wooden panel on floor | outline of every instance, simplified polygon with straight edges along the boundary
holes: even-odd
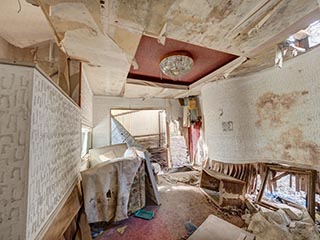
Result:
[[[315,220],[315,197],[317,173],[315,170],[312,170],[309,175],[308,178],[308,183],[307,200],[307,208],[310,215],[313,220]]]
[[[93,239],[91,237],[90,227],[87,220],[87,217],[83,209],[82,210],[79,214],[78,223],[78,230],[76,234],[76,236],[74,240],[89,240]]]
[[[254,240],[255,236],[252,234],[236,226],[217,217],[213,215],[209,215],[208,217],[200,226],[188,239],[189,240],[209,240],[213,239],[226,240]]]
[[[156,205],[160,205],[160,198],[156,181],[152,168],[151,162],[147,152],[144,152],[145,156],[146,172],[147,177],[146,178],[146,194]]]

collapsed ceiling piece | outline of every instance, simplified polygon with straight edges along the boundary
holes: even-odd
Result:
[[[135,34],[130,33],[124,30],[120,31],[111,29],[113,35],[111,38],[104,30],[104,25],[101,19],[101,4],[97,1],[76,1],[68,2],[56,0],[40,0],[31,2],[34,4],[38,4],[42,10],[54,32],[57,42],[71,59],[81,60],[84,64],[84,68],[93,92],[97,95],[108,95],[115,96],[120,95],[126,80],[126,75],[129,69],[133,56],[132,52],[130,57],[130,49],[120,48],[121,42],[117,43],[116,40],[128,37],[135,42],[139,42],[140,36]]]
[[[275,60],[275,65],[280,68],[282,68],[284,57],[290,58],[295,57],[300,53],[304,53],[308,50],[320,44],[320,20],[317,21],[311,24],[305,29],[300,30],[286,39],[286,40],[281,43],[277,45]]]
[[[177,40],[239,56],[243,59],[250,57],[248,61],[236,61],[230,69],[224,68],[225,72],[213,70],[214,76],[220,75],[217,79],[244,74],[272,66],[274,61],[274,45],[289,35],[308,23],[319,13],[318,0],[301,1],[297,0],[286,1],[280,0],[264,0],[258,3],[253,1],[207,1],[203,0],[192,3],[187,0],[143,1],[127,1],[113,0],[99,1],[77,0],[72,1],[58,0],[26,0],[30,3],[40,6],[55,34],[57,41],[70,58],[82,61],[91,87],[95,95],[123,96],[128,95],[133,97],[141,94],[132,88],[126,86],[127,75],[133,62],[137,70],[144,66],[137,60],[133,61],[135,55],[142,35],[151,36],[157,40],[161,46],[166,46],[169,39]],[[183,91],[187,94],[197,95],[202,84],[215,80],[201,76],[199,83],[190,85],[189,89]],[[162,91],[162,96],[166,96],[166,91]],[[175,96],[181,96],[181,92]]]

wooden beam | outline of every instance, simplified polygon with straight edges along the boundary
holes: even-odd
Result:
[[[302,29],[306,28],[308,25],[317,20],[319,20],[320,13],[320,9],[318,8],[317,8],[302,18],[297,20],[296,22],[290,25],[284,30],[275,36],[271,38],[264,43],[260,45],[259,46],[248,53],[248,57],[252,57],[258,55],[262,52],[273,47],[274,45],[274,47],[279,43],[280,43],[286,39],[291,35],[297,32]]]
[[[257,196],[257,198],[256,202],[259,203],[260,203],[263,196],[263,195],[265,188],[268,178],[270,169],[269,168],[268,166],[266,170],[265,176],[261,184],[260,190]]]
[[[201,79],[190,85],[190,89],[192,89],[202,84],[204,84],[208,82],[217,80],[219,78],[224,77],[229,74],[247,60],[247,57],[241,56],[239,57],[225,65],[211,73],[207,75]]]
[[[119,95],[120,97],[124,97],[125,92],[126,88],[124,87],[126,87],[126,83],[124,83],[122,87]]]
[[[156,134],[152,134],[140,135],[136,135],[132,137],[137,138],[152,137],[158,136],[165,133],[159,133],[161,134],[157,133]]]
[[[63,47],[62,43],[62,39],[60,39],[59,35],[56,30],[52,22],[50,17],[51,7],[50,5],[46,4],[41,0],[38,0],[38,3],[41,9],[44,14],[45,18],[46,18],[49,25],[52,31],[56,42],[60,49],[67,55],[66,49]]]
[[[154,87],[169,88],[173,89],[188,90],[189,88],[188,86],[182,85],[173,84],[163,83],[159,83],[143,80],[137,79],[127,78],[127,84],[131,84],[145,86]]]
[[[167,148],[166,150],[168,167],[171,168],[172,168],[172,164],[171,153],[170,148],[171,150],[170,134],[170,124],[167,120],[166,123],[166,130],[167,144]]]
[[[277,181],[282,178],[288,175],[290,173],[286,172],[283,172],[271,179],[271,181],[275,182],[273,181]]]
[[[153,202],[159,206],[161,204],[160,200],[160,196],[159,194],[157,185],[155,177],[153,173],[152,167],[148,152],[146,151],[144,152],[145,156],[145,159],[146,173],[148,177],[147,176],[146,183],[146,193],[150,198]],[[149,180],[149,181],[147,180],[148,178]]]
[[[248,21],[251,17],[259,12],[266,4],[270,2],[270,0],[264,0],[259,3],[244,16],[233,29],[232,29],[228,32],[231,33],[238,29],[242,24]]]
[[[308,179],[308,183],[307,200],[307,208],[310,215],[313,220],[315,220],[315,200],[316,182],[317,174],[315,170],[314,170],[309,174]]]
[[[129,110],[129,111],[117,114],[114,114],[111,116],[116,117],[126,115],[137,112],[142,111],[140,110]]]
[[[281,172],[286,172],[299,174],[304,175],[310,174],[309,173],[314,170],[308,169],[304,169],[295,167],[287,166],[275,165],[271,164],[267,164],[268,167],[272,170],[278,171]]]
[[[307,187],[308,185],[307,194],[307,209],[309,214],[314,221],[315,219],[315,200],[316,186],[317,172],[314,170],[308,169],[304,169],[293,167],[288,167],[279,165],[275,165],[271,164],[267,166],[267,172],[266,176],[263,181],[261,189],[263,189],[263,191],[260,191],[257,198],[257,202],[260,203],[261,201],[262,196],[265,186],[266,181],[268,177],[270,169],[271,170],[285,172],[289,174],[293,173],[296,174],[296,191],[300,191],[301,189],[301,185],[300,187],[301,181],[300,182],[301,176],[308,176],[308,182]],[[277,177],[280,177],[281,173],[280,175]]]
[[[265,23],[275,12],[278,8],[279,8],[280,4],[283,0],[281,0],[277,2],[263,17],[255,26],[248,31],[248,34],[249,36],[254,32],[260,29]]]

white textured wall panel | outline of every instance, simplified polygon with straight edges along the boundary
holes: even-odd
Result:
[[[93,123],[93,94],[89,85],[84,71],[82,69],[81,86],[81,106],[82,122],[90,127],[92,127]]]
[[[44,225],[49,223],[48,220],[59,204],[66,195],[79,175],[81,116],[80,109],[67,98],[50,82],[34,68],[0,64],[0,240],[33,240],[39,233]]]
[[[33,69],[29,68],[0,64],[0,240],[11,240],[24,239],[26,231],[25,224],[26,220],[27,192],[28,162],[29,144],[29,128],[30,122],[31,100]]]
[[[320,52],[319,48],[286,62],[282,69],[274,68],[243,77],[208,84],[202,90],[202,98],[205,121],[205,133],[210,159],[226,162],[278,162],[310,166],[320,169]],[[232,121],[233,130],[224,131],[222,125]]]
[[[80,148],[81,144],[80,139],[81,117],[79,108],[70,101],[51,83],[42,75],[36,71],[33,86],[31,128],[31,135],[29,173],[28,206],[27,233],[27,239],[34,239],[42,228],[75,181],[79,175],[80,153]]]

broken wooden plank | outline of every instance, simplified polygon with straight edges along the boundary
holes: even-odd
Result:
[[[309,175],[308,178],[308,183],[307,200],[307,208],[310,215],[313,220],[315,220],[315,196],[316,184],[317,172],[313,170]]]
[[[146,195],[150,197],[152,201],[153,201],[158,205],[162,204],[161,203],[157,185],[156,180],[153,173],[151,163],[148,152],[146,150],[144,153],[145,157],[146,171],[147,176],[149,176],[146,179]]]
[[[212,198],[212,199],[219,207],[237,206],[241,206],[245,203],[243,202],[245,191],[245,187],[246,183],[245,182],[227,175],[223,173],[209,170],[204,168],[202,171],[200,185],[201,189]]]
[[[286,39],[291,35],[297,32],[302,29],[306,28],[309,24],[318,20],[319,18],[319,8],[317,8],[302,18],[301,19],[297,19],[297,21],[290,25],[284,30],[258,46],[254,49],[248,53],[248,57],[254,57],[260,54],[267,49],[269,49],[276,45],[276,44],[281,42]]]
[[[270,10],[269,10],[255,26],[248,31],[248,34],[249,36],[254,32],[260,29],[265,23],[273,14],[278,9],[280,4],[283,0],[278,1]]]
[[[57,214],[51,223],[51,224],[44,234],[39,239],[47,240],[52,239],[57,239],[61,238],[64,233],[69,226],[72,221],[78,213],[81,207],[81,197],[80,188],[79,186],[75,186],[72,191],[67,200]]]
[[[270,180],[274,182],[275,181],[277,181],[286,176],[290,173],[287,172],[282,172],[284,173],[281,173]]]
[[[266,184],[267,184],[267,180],[269,175],[269,168],[267,168],[265,174],[265,176],[261,184],[258,195],[257,194],[257,198],[256,202],[258,203],[261,202],[261,198],[262,199]]]
[[[167,133],[166,135],[167,139],[166,137],[167,146],[166,151],[167,149],[166,153],[167,157],[167,163],[169,168],[172,168],[173,164],[172,165],[172,160],[170,150],[171,146],[170,131],[170,122],[168,121],[166,121],[166,133]]]
[[[254,15],[258,13],[270,0],[264,0],[259,3],[253,8],[239,21],[237,25],[236,25],[228,32],[231,33],[238,29],[241,25],[247,21]]]
[[[247,60],[247,57],[241,56],[239,57],[225,65],[211,73],[207,75],[201,79],[190,85],[190,89],[192,89],[200,85],[207,83],[207,82],[216,80],[217,78],[224,77],[227,73],[227,75],[231,73],[232,71],[238,67]]]
[[[189,88],[188,86],[175,84],[160,83],[152,82],[144,80],[129,78],[127,78],[127,84],[132,84],[144,86],[154,87],[167,88],[184,90],[188,90]]]

